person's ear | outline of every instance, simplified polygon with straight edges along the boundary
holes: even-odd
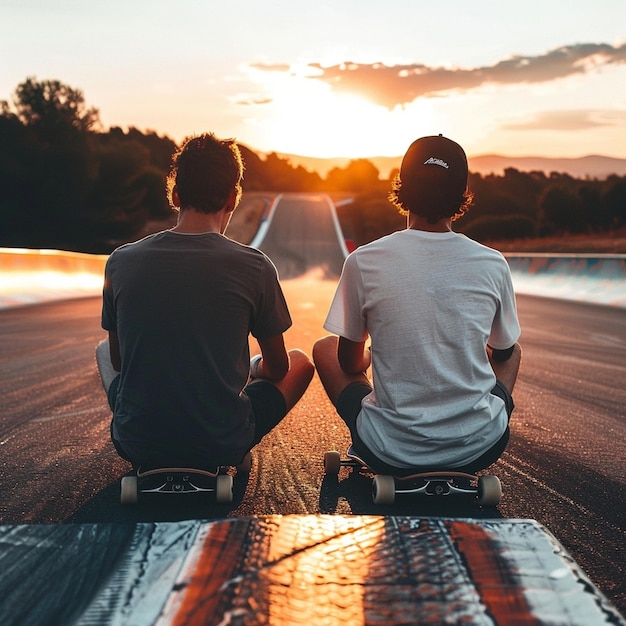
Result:
[[[228,213],[232,213],[237,206],[239,201],[240,193],[238,189],[233,189],[230,193],[227,200],[225,207]]]
[[[180,209],[180,200],[177,189],[177,186],[175,185],[172,190],[172,202],[175,207],[179,207]]]

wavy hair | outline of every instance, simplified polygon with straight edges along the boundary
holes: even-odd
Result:
[[[186,140],[180,149],[173,155],[171,168],[167,180],[168,198],[173,209],[179,209],[174,204],[172,195],[175,187],[180,203],[180,209],[184,210],[190,208],[203,213],[215,213],[224,207],[232,191],[237,191],[236,204],[240,199],[242,191],[241,185],[244,167],[240,151],[234,139],[219,140],[213,133],[206,133]]]
[[[442,185],[418,185],[402,182],[398,174],[392,180],[392,188],[388,197],[390,201],[399,211],[402,215],[406,215],[410,212],[425,218],[428,223],[434,224],[441,219],[450,218],[454,221],[458,219],[468,211],[473,202],[474,194],[467,189],[461,194]]]

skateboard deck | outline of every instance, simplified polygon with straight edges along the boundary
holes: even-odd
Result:
[[[122,504],[136,504],[142,495],[167,495],[172,496],[188,494],[205,494],[214,493],[217,503],[230,503],[233,499],[233,476],[227,472],[229,466],[217,466],[212,470],[181,467],[161,467],[146,469],[139,468],[136,472],[122,478],[121,483],[120,499]],[[238,473],[249,473],[251,465],[251,456],[249,452],[240,465],[236,466]]]
[[[479,476],[462,472],[444,470],[440,471],[418,472],[400,476],[385,475],[376,473],[350,446],[344,459],[338,451],[327,451],[324,456],[324,467],[326,475],[337,475],[343,466],[375,474],[372,481],[372,496],[375,504],[393,504],[396,494],[411,494],[429,496],[443,496],[460,495],[473,496],[481,506],[497,506],[501,500],[502,490],[500,481],[497,476]]]

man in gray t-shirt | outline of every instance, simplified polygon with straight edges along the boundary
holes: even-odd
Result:
[[[456,469],[473,473],[495,462],[504,449],[509,437],[508,423],[513,407],[512,393],[520,364],[519,325],[509,267],[502,254],[452,231],[451,222],[466,211],[472,199],[467,189],[468,172],[466,155],[460,145],[442,136],[420,138],[408,148],[390,198],[408,218],[407,228],[356,249],[347,259],[324,328],[336,335],[319,339],[312,350],[316,367],[329,397],[350,429],[355,451],[378,472],[401,474],[416,470]],[[372,380],[364,373],[372,365]],[[365,348],[370,337],[371,351]]]
[[[314,373],[313,363],[301,350],[286,351],[282,335],[292,324],[274,265],[263,252],[228,239],[223,235],[240,197],[243,166],[237,144],[207,134],[189,140],[175,156],[169,181],[170,201],[179,212],[177,226],[114,250],[106,264],[103,294],[102,325],[109,337],[97,348],[97,359],[113,413],[111,432],[116,451],[135,466],[185,466],[209,468],[218,464],[237,464],[252,447],[283,418],[304,393]],[[262,353],[251,362],[248,341],[250,333],[257,339]]]

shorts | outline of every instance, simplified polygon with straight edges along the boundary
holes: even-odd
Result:
[[[361,402],[372,390],[371,385],[359,381],[348,385],[341,393],[338,399],[336,407],[337,412],[349,428],[352,440],[352,445],[356,453],[374,470],[380,473],[389,474],[400,476],[412,473],[446,469],[473,474],[490,466],[498,460],[507,446],[510,436],[510,430],[508,426],[499,440],[490,448],[478,458],[469,464],[460,467],[448,468],[434,468],[430,466],[417,466],[409,469],[394,467],[378,459],[368,448],[359,436],[357,428],[357,419],[361,409]],[[491,393],[503,399],[509,420],[514,408],[513,398],[507,389],[500,381],[496,381]]]
[[[257,380],[250,383],[245,387],[244,392],[249,398],[251,402],[254,419],[255,430],[254,439],[252,446],[257,445],[265,435],[266,435],[284,418],[287,412],[285,399],[279,389],[272,384],[262,380]]]
[[[250,400],[252,409],[254,426],[254,437],[250,447],[251,448],[258,444],[264,436],[268,434],[285,416],[287,412],[285,399],[281,392],[272,384],[262,380],[258,380],[249,384],[244,388],[244,392]],[[114,410],[115,400],[118,392],[120,376],[114,378],[107,392],[108,401],[112,411]],[[112,443],[120,457],[128,461],[133,462],[125,452],[122,445],[113,434],[113,419],[110,426]]]

